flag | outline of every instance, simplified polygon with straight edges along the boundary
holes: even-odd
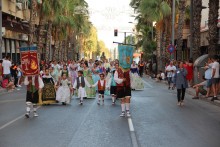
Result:
[[[118,48],[119,57],[119,61],[120,67],[122,67],[124,69],[129,69],[131,66],[133,59],[133,50],[134,50],[133,46],[121,45],[119,45]]]
[[[21,63],[21,67],[24,75],[26,76],[30,76],[39,75],[39,64],[38,60],[37,47],[31,46],[33,47],[21,47],[20,49]]]

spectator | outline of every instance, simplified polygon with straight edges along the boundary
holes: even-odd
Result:
[[[17,75],[18,79],[18,81],[17,86],[20,87],[21,87],[21,80],[22,74],[21,65],[18,65],[17,69],[18,73]]]
[[[3,66],[3,71],[4,79],[6,79],[10,80],[11,76],[10,68],[12,65],[10,59],[9,55],[8,57],[7,55],[4,61],[3,59],[2,68]]]
[[[187,74],[186,78],[190,87],[192,86],[193,72],[193,62],[191,58],[189,61],[189,62],[186,63],[186,66]]]
[[[212,58],[213,63],[212,64],[212,88],[214,95],[212,99],[211,100],[211,101],[218,100],[217,95],[217,91],[219,83],[219,63],[217,62],[218,58],[217,54],[216,56],[215,54]]]
[[[167,74],[168,86],[169,86],[168,89],[170,89],[172,84],[172,89],[174,90],[173,79],[176,69],[175,65],[174,67],[172,60],[170,63],[171,64],[167,66],[166,70]]]
[[[191,99],[199,99],[199,93],[205,94],[206,93],[206,98],[208,98],[210,93],[211,84],[211,80],[210,79],[208,80],[204,78],[206,77],[203,77],[203,79],[204,81],[200,83],[193,86],[193,88],[194,88],[196,92],[196,96]],[[203,92],[205,91],[204,88],[205,87],[207,87],[207,92]],[[205,70],[207,71],[210,69]]]
[[[158,75],[157,76],[157,81],[160,81],[165,79],[165,74],[160,70]]]

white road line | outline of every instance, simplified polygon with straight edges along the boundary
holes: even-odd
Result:
[[[24,101],[24,99],[18,99],[14,100],[4,100],[0,101],[0,103],[4,103],[13,102]]]
[[[132,119],[130,118],[128,118],[129,129],[130,131],[134,131],[134,127],[132,121]]]
[[[19,120],[20,119],[25,117],[24,114],[20,116],[5,124],[0,127],[0,131],[1,130],[5,128],[15,122]],[[37,107],[37,109],[41,108],[39,107],[41,106]]]
[[[136,135],[134,128],[133,123],[131,118],[128,118],[128,122],[130,134],[132,145],[134,147],[139,147]]]
[[[142,81],[151,88],[153,88],[153,86],[149,84],[149,83],[144,80]]]
[[[5,128],[18,120],[24,117],[24,115],[20,116],[9,122],[0,127],[0,131],[1,130]]]

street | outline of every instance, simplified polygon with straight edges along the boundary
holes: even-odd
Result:
[[[118,101],[116,106],[111,106],[111,97],[106,97],[104,105],[97,106],[95,99],[86,99],[83,106],[78,105],[78,99],[73,99],[70,105],[64,106],[59,104],[39,107],[38,112],[40,117],[27,119],[24,117],[25,109],[25,87],[19,91],[15,91],[11,93],[0,94],[0,147],[55,147],[130,147],[135,146],[133,142],[136,139],[138,146],[145,147],[219,147],[220,143],[220,108],[210,103],[199,100],[192,100],[190,95],[186,94],[185,106],[180,108],[176,104],[176,90],[168,90],[166,85],[161,83],[157,83],[150,79],[145,79],[145,91],[133,91],[132,95],[131,112],[135,138],[132,138],[127,118],[119,118],[121,112],[119,102]]]

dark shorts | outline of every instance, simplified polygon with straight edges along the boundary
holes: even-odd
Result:
[[[208,78],[206,87],[209,88],[212,86],[212,81],[213,80],[209,79]]]
[[[212,84],[218,84],[219,82],[219,78],[212,78]]]
[[[34,93],[27,91],[26,98],[26,102],[32,102],[33,104],[37,104],[39,100],[39,96],[38,91],[34,92]]]
[[[11,76],[11,74],[4,74],[3,78],[6,79],[10,80]]]
[[[173,83],[172,77],[168,77],[168,79],[167,77],[168,83]]]
[[[117,87],[117,98],[121,99],[119,98],[125,98],[127,96],[131,96],[131,88],[129,87]]]
[[[111,86],[110,91],[111,96],[112,95],[116,95],[117,93],[117,87],[115,86]]]
[[[99,90],[98,93],[102,95],[104,95],[104,90]]]

